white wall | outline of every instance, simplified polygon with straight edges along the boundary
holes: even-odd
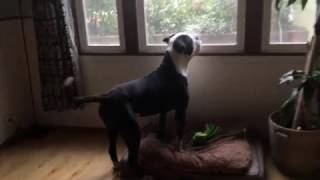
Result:
[[[0,2],[0,9],[3,9],[0,14],[0,144],[14,132],[17,126],[20,127],[26,127],[30,125],[34,119],[33,114],[32,95],[30,89],[30,84],[27,61],[25,54],[21,27],[19,18],[14,18],[19,16],[17,9],[18,9],[18,5],[17,1],[7,0]],[[12,118],[11,122],[7,121]]]
[[[208,120],[246,127],[249,127],[259,132],[266,134],[267,130],[267,117],[269,113],[275,110],[288,95],[288,88],[281,88],[277,86],[278,78],[282,73],[294,68],[302,68],[304,63],[304,57],[276,56],[204,56],[195,58],[190,65],[190,82],[191,102],[188,114],[188,120],[193,121],[206,121]],[[86,94],[93,94],[100,93],[119,83],[140,77],[156,68],[161,60],[161,56],[81,56],[81,62]],[[34,35],[31,18],[25,20],[29,57],[31,65],[32,77],[32,85],[34,92],[36,115],[39,123],[47,125],[62,126],[73,126],[102,127],[102,124],[97,115],[97,105],[88,105],[83,111],[55,112],[44,112],[41,107],[39,78]]]
[[[196,57],[190,65],[189,78],[191,97],[188,119],[197,121],[208,120],[219,122],[228,122],[228,124],[236,124],[242,126],[248,126],[264,133],[267,131],[267,117],[269,113],[276,109],[288,94],[288,88],[281,88],[277,86],[278,78],[282,73],[294,68],[302,68],[304,63],[304,57],[282,57],[266,56],[262,57],[248,56],[207,56],[205,57]],[[81,64],[86,94],[96,94],[104,91],[119,83],[140,77],[156,68],[161,60],[161,56],[81,56]],[[28,31],[29,43],[28,47],[31,57],[32,81],[36,106],[36,112],[37,118],[41,124],[50,125],[102,127],[102,124],[98,118],[96,105],[88,105],[83,111],[57,112],[43,112],[41,107],[40,90],[36,53],[34,46],[35,43],[33,37],[31,21],[25,22],[29,26]]]

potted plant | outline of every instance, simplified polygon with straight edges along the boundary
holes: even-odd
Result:
[[[309,175],[319,172],[320,168],[320,59],[320,18],[318,17],[315,27],[314,35],[310,44],[305,66],[304,70],[292,70],[280,77],[280,84],[294,84],[292,92],[289,98],[284,102],[279,110],[271,114],[269,118],[269,131],[272,155],[273,160],[279,169],[288,174],[293,175]],[[293,0],[288,0],[289,6],[296,2],[301,2],[302,8],[306,6],[308,0],[303,0],[299,1]],[[280,0],[276,0],[276,8],[279,9]]]

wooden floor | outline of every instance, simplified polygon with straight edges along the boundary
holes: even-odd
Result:
[[[25,138],[12,145],[6,145],[0,148],[0,180],[101,180],[118,179],[112,172],[112,164],[107,153],[107,144],[108,146],[106,135],[103,130],[89,129],[80,130],[68,129],[60,129],[58,130],[50,130],[48,135],[40,138]],[[267,160],[267,172],[268,180],[290,180],[279,173],[269,160]],[[124,147],[120,142],[119,147],[119,155],[123,153]]]

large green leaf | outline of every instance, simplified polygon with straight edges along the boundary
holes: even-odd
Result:
[[[308,0],[301,0],[302,9],[304,10],[307,4]]]
[[[279,11],[280,10],[280,6],[281,0],[276,0],[275,5],[276,10]]]
[[[308,75],[308,79],[312,79],[315,83],[320,83],[320,70],[313,70],[309,76]]]
[[[306,75],[305,77],[304,71],[300,70],[292,70],[284,74],[280,77],[280,83],[279,83],[280,85],[285,83],[289,83],[295,80],[301,80],[305,79]]]
[[[292,104],[295,100],[299,92],[299,89],[297,88],[295,88],[291,93],[289,98],[282,104],[281,109],[285,111],[287,110],[288,107],[289,109],[290,104]]]
[[[300,90],[297,88],[295,88],[291,93],[289,98],[283,103],[279,112],[279,122],[278,120],[279,125],[289,128],[291,126],[294,114],[295,109],[296,99]]]
[[[317,83],[317,82],[310,78],[310,79],[307,80],[304,84],[303,92],[304,100],[308,106],[308,104],[309,104],[313,96],[318,84]]]
[[[223,132],[222,131],[221,127],[218,126],[213,124],[207,124],[206,127],[207,128],[203,131],[197,132],[193,135],[192,140],[192,142],[193,146],[202,145],[206,143],[210,140],[219,135]]]
[[[289,6],[295,3],[297,1],[295,0],[289,0],[287,6]]]
[[[313,67],[313,71],[317,71],[316,70],[320,71],[320,64],[315,64]]]

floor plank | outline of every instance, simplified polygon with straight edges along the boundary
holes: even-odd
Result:
[[[112,164],[107,152],[107,148],[108,144],[105,132],[101,129],[57,129],[49,131],[49,135],[41,138],[23,138],[13,145],[7,145],[0,148],[0,179],[3,180],[106,180],[117,179],[115,175],[112,172]],[[267,168],[266,172],[269,180],[291,180],[281,174],[274,166],[268,157],[266,162]],[[121,142],[118,146],[118,154],[121,155],[125,149]]]

